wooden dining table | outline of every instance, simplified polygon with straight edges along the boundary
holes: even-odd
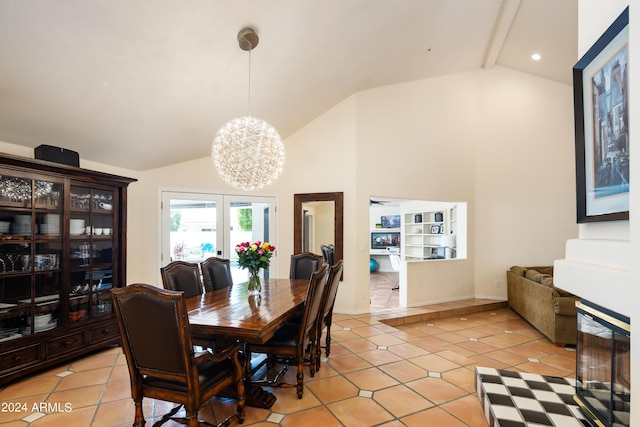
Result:
[[[264,280],[261,292],[257,295],[248,295],[246,283],[241,283],[225,288],[187,298],[186,303],[190,326],[194,342],[199,343],[214,342],[219,339],[236,340],[249,344],[263,344],[273,337],[275,331],[294,315],[305,300],[310,280],[269,278]],[[270,408],[275,401],[275,396],[250,382],[251,361],[246,362],[247,404],[256,407]]]

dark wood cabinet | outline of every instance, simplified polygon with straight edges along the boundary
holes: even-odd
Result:
[[[126,222],[127,188],[133,179],[50,162],[19,157],[0,153],[0,363],[0,385],[31,372],[66,361],[99,348],[118,343],[120,339],[111,301],[111,288],[126,286]]]

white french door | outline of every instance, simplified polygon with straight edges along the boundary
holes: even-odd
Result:
[[[233,278],[235,283],[247,280],[247,272],[237,268],[235,246],[244,241],[266,241],[276,246],[276,197],[228,195],[210,193],[162,191],[161,220],[161,267],[174,260],[182,260],[192,262],[199,262],[211,256],[226,258],[231,260]],[[277,250],[272,259],[270,271],[264,273],[277,277]]]

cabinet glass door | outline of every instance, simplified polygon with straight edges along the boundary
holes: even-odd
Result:
[[[13,176],[1,175],[0,180],[0,341],[6,341],[28,335],[47,331],[60,326],[60,299],[62,286],[60,263],[63,242],[61,230],[62,184],[50,181],[36,180]]]
[[[113,209],[114,197],[112,190],[96,189],[77,186],[72,186],[70,194],[71,199],[69,228],[70,234],[70,304],[69,321],[76,322],[112,313],[110,290],[114,285],[113,278],[114,243],[113,245],[114,225]]]

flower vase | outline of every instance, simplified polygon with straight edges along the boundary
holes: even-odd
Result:
[[[258,295],[260,292],[262,287],[261,284],[261,280],[259,276],[259,269],[254,270],[249,270],[249,278],[247,290],[249,295]]]

